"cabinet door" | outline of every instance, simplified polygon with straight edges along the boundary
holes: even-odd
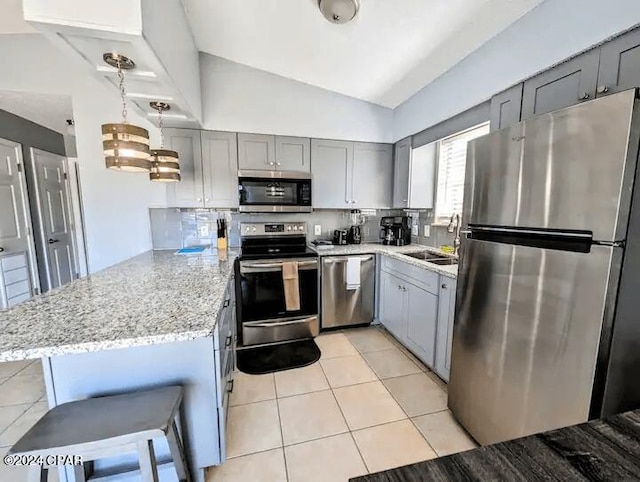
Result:
[[[406,294],[407,339],[409,347],[422,361],[430,367],[434,366],[435,360],[436,328],[438,313],[438,296],[428,292],[418,287],[404,282],[401,288]]]
[[[411,137],[399,141],[395,146],[394,161],[393,202],[393,207],[398,208],[404,208],[408,207],[410,193],[409,192],[410,165],[411,161]]]
[[[576,104],[582,101],[595,98],[599,64],[600,50],[595,49],[566,62],[535,77],[524,82],[522,109],[522,120]]]
[[[238,133],[238,168],[241,170],[275,170],[275,137],[270,135]]]
[[[352,206],[360,208],[390,208],[392,201],[392,190],[394,170],[393,161],[393,146],[389,144],[363,143],[357,141],[354,145],[353,165],[351,171],[350,182],[352,186]]]
[[[492,97],[491,102],[491,112],[490,125],[491,131],[495,131],[516,123],[520,121],[522,104],[523,88],[523,83],[520,83]]]
[[[406,318],[404,307],[405,294],[402,290],[403,281],[396,277],[386,272],[382,271],[380,275],[380,320],[385,328],[401,341],[406,342],[407,334]]]
[[[238,167],[238,158],[236,134],[230,132],[202,131],[201,136],[203,159],[203,174],[205,207],[216,208],[237,208],[239,203],[238,192],[238,180],[237,175]]]
[[[436,354],[435,372],[447,382],[449,379],[453,331],[454,327],[454,322],[456,291],[456,280],[442,276],[439,294]]]
[[[275,153],[276,167],[278,170],[310,173],[311,169],[310,158],[311,158],[310,149],[310,138],[275,136]]]
[[[314,208],[351,208],[351,191],[347,184],[348,172],[352,165],[353,157],[353,142],[343,141],[311,139],[311,145],[312,199]]]
[[[603,45],[601,49],[599,78],[598,83],[598,94],[603,95],[620,91],[640,86],[640,29],[637,29]]]
[[[164,129],[166,148],[176,151],[179,157],[181,181],[167,184],[168,207],[203,207],[204,192],[202,162],[201,139],[199,130],[181,129]]]

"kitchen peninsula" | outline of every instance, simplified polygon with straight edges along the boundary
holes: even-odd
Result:
[[[42,358],[48,403],[51,407],[70,401],[103,394],[130,391],[168,384],[182,384],[185,388],[182,428],[195,480],[204,480],[204,468],[224,461],[224,422],[228,402],[227,387],[233,366],[232,346],[235,321],[233,306],[233,264],[236,254],[232,250],[222,258],[215,255],[177,256],[171,250],[145,253],[41,296],[0,314],[0,362]],[[160,459],[168,451],[159,444],[156,451]]]

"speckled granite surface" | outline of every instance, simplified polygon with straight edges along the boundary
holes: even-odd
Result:
[[[0,362],[127,347],[186,340],[209,336],[213,333],[218,312],[222,304],[226,285],[233,270],[233,261],[238,253],[230,250],[226,260],[220,260],[215,255],[179,256],[172,251],[157,251],[142,254],[83,279],[77,280],[63,287],[32,299],[7,311],[0,311]]]
[[[457,278],[458,265],[446,266],[436,265],[427,261],[421,260],[406,256],[407,253],[413,253],[425,251],[446,255],[436,248],[423,245],[415,244],[400,247],[394,246],[386,246],[381,244],[369,243],[364,243],[359,245],[334,246],[328,249],[316,249],[311,245],[310,247],[319,253],[320,256],[331,256],[350,255],[380,253],[413,265],[419,267],[430,270],[454,279]]]

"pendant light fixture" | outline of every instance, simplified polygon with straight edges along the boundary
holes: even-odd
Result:
[[[151,164],[149,148],[149,134],[146,129],[127,123],[127,116],[126,92],[124,86],[124,71],[135,68],[135,63],[130,59],[122,55],[113,53],[105,53],[102,58],[107,64],[117,69],[120,94],[122,102],[122,123],[102,124],[103,149],[107,168],[117,170],[133,172],[150,172]]]
[[[164,136],[162,112],[170,110],[170,104],[163,102],[150,102],[150,106],[158,112],[159,127],[161,138],[160,149],[152,149],[151,152],[152,165],[150,175],[151,181],[158,182],[177,182],[181,180],[178,153],[175,151],[164,149]]]

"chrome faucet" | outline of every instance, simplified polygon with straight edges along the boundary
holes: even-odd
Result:
[[[460,235],[460,224],[461,219],[459,214],[452,214],[449,225],[448,224],[447,231],[450,233],[455,233],[454,242],[453,240],[454,250],[454,254],[457,255],[460,247],[461,242]]]

